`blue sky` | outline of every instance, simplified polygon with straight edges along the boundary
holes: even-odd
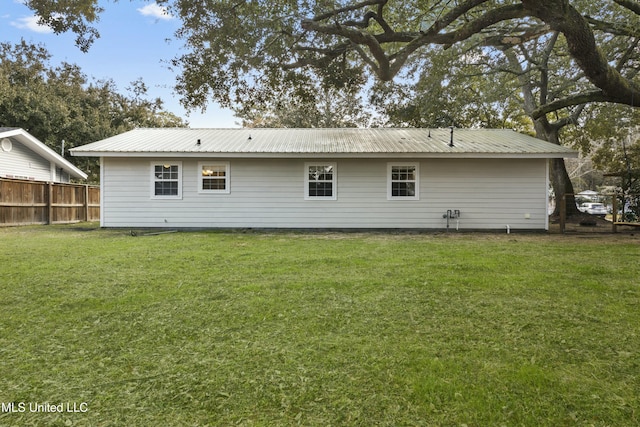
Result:
[[[178,19],[168,16],[152,1],[130,0],[121,0],[116,3],[102,1],[105,11],[96,25],[101,37],[95,41],[88,53],[81,52],[74,44],[75,36],[71,34],[55,35],[48,28],[37,26],[33,12],[23,5],[21,0],[0,0],[0,41],[16,43],[22,38],[28,42],[43,44],[52,55],[51,64],[56,65],[64,61],[79,65],[88,78],[98,80],[111,79],[116,82],[119,92],[124,93],[132,81],[142,78],[149,90],[148,98],[160,97],[164,102],[165,109],[186,119],[192,127],[238,127],[238,119],[234,117],[231,111],[221,109],[215,104],[209,105],[205,113],[194,111],[188,114],[180,105],[178,96],[172,93],[176,76],[163,61],[169,61],[180,52],[181,42],[175,39],[174,33],[181,23]]]

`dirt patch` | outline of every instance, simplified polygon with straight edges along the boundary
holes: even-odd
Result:
[[[613,234],[613,227],[612,222],[600,217],[583,213],[577,213],[566,218],[565,225],[565,229],[564,234],[594,235]],[[629,226],[617,226],[617,232],[614,234],[623,235],[627,235],[631,236],[640,235],[640,228]],[[559,217],[551,215],[549,223],[549,233],[556,234],[561,234]]]

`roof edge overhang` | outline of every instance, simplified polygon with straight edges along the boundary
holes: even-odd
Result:
[[[387,158],[440,158],[457,159],[461,158],[470,159],[538,159],[569,158],[578,158],[578,153],[569,152],[557,153],[474,153],[468,152],[436,153],[392,152],[378,153],[334,153],[330,152],[322,153],[270,153],[216,152],[129,152],[87,151],[72,149],[70,153],[74,156],[116,158],[234,158],[256,158],[261,159],[274,158],[344,158],[361,159],[370,158],[374,159]]]
[[[56,153],[50,148],[22,128],[16,128],[6,131],[0,132],[0,138],[13,138],[26,145],[31,150],[42,157],[60,167],[66,171],[75,178],[85,179],[89,176],[61,156]]]

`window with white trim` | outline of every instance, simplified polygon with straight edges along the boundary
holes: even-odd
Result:
[[[305,163],[305,200],[337,200],[337,167],[336,163],[315,162],[317,163]]]
[[[151,163],[151,169],[152,175],[151,196],[152,198],[161,199],[180,199],[182,196],[182,162],[169,162],[167,163]]]
[[[230,167],[229,162],[198,162],[199,180],[199,193],[221,193],[223,194],[230,193],[230,187],[229,183],[230,175]]]
[[[387,179],[388,183],[388,200],[404,199],[419,199],[419,163],[415,162],[410,163],[388,163],[388,175]]]

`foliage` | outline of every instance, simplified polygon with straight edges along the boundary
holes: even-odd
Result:
[[[413,67],[424,76],[435,68],[415,66],[416,58],[430,57],[437,52],[436,46],[451,47],[484,41],[486,50],[491,44],[520,43],[556,31],[580,34],[587,40],[604,48],[604,40],[611,37],[627,48],[627,57],[636,57],[629,41],[638,37],[637,30],[630,26],[623,28],[614,25],[620,18],[636,23],[639,17],[626,9],[608,4],[601,12],[587,2],[572,2],[561,10],[571,10],[577,23],[572,29],[563,24],[557,29],[553,28],[558,17],[549,12],[527,2],[509,2],[502,4],[491,2],[465,1],[454,4],[441,2],[408,2],[369,1],[360,3],[280,2],[265,4],[258,2],[223,2],[207,3],[181,0],[167,3],[183,21],[183,27],[178,34],[186,43],[187,53],[175,59],[174,65],[183,70],[178,89],[188,106],[204,105],[210,96],[224,104],[231,105],[268,95],[270,90],[285,84],[294,89],[305,82],[304,76],[311,69],[322,81],[348,85],[365,83],[364,75],[373,74],[383,81],[388,81]],[[578,82],[590,89],[589,98],[629,103],[631,98],[620,99],[594,86],[593,80],[584,69],[586,65],[615,63],[620,57],[617,51],[593,49],[607,57],[589,58],[597,63],[573,62],[583,67]],[[621,91],[631,96],[638,91],[631,81],[637,72],[617,68],[611,71],[612,84],[626,86]],[[566,37],[565,54],[579,57],[573,38]],[[595,39],[593,28],[608,37]],[[551,20],[544,26],[539,15],[543,15]],[[607,14],[608,20],[597,20]],[[580,14],[573,8],[581,6]]]
[[[99,20],[99,15],[104,9],[98,5],[98,2],[93,0],[64,0],[60,1],[44,0],[25,0],[25,5],[32,9],[40,18],[40,22],[47,25],[52,28],[55,33],[59,34],[70,31],[76,34],[76,44],[81,50],[86,52],[94,41],[99,37],[98,31],[91,25]]]
[[[280,88],[275,88],[269,97],[248,101],[235,108],[235,115],[243,120],[243,127],[280,128],[334,128],[357,127],[370,127],[373,123],[372,114],[365,108],[364,103],[360,95],[349,87],[338,88],[323,86],[318,82],[311,80],[306,84],[293,91],[285,85]]]
[[[390,426],[405,425],[638,426],[639,386],[637,349],[640,345],[637,238],[626,236],[601,237],[596,243],[565,236],[514,235],[272,234],[196,232],[134,237],[122,230],[100,230],[96,226],[1,228],[0,269],[3,314],[0,318],[1,402],[88,403],[85,413],[1,413],[0,425],[176,425],[297,425]]]
[[[634,170],[640,168],[640,154],[637,147],[640,143],[639,125],[640,121],[640,111],[627,108],[607,105],[597,105],[592,107],[588,113],[591,117],[584,123],[585,134],[592,136],[590,145],[586,140],[583,144],[588,153],[592,154],[592,158],[600,170],[607,172],[623,172],[629,169]],[[626,145],[627,152],[622,148]]]
[[[23,42],[15,45],[0,43],[0,126],[21,127],[59,153],[62,139],[68,148],[99,140],[138,127],[184,126],[182,119],[163,110],[162,100],[145,100],[147,89],[141,79],[131,84],[132,95],[122,95],[111,80],[90,82],[77,65],[65,63],[55,66],[50,64],[50,55],[44,47]],[[96,180],[97,166],[94,160],[72,158],[68,159],[92,175]]]
[[[400,83],[391,82],[373,88],[372,102],[389,118],[388,125],[395,126],[432,127],[461,127],[508,128],[531,134],[532,121],[523,111],[522,100],[519,87],[512,74],[506,72],[494,64],[486,63],[490,56],[480,50],[474,52],[474,47],[459,45],[446,50],[432,50],[417,59],[415,65]]]
[[[592,158],[597,167],[610,175],[614,175],[614,182],[618,189],[619,205],[627,219],[637,221],[640,215],[640,125],[629,127],[629,123],[640,123],[640,115],[639,111],[617,108],[607,108],[606,111],[601,111],[598,118],[604,122],[592,125],[601,131],[594,148]]]
[[[173,62],[183,72],[177,87],[187,106],[205,106],[211,97],[227,106],[268,95],[270,89],[286,84],[293,88],[299,83],[305,84],[304,71],[312,68],[324,83],[352,84],[361,79],[364,67],[386,82],[399,74],[414,57],[435,46],[450,47],[480,35],[498,40],[525,40],[533,34],[556,32],[564,35],[568,52],[583,72],[582,81],[593,89],[592,95],[603,101],[629,104],[634,95],[640,100],[640,88],[633,81],[635,74],[630,75],[617,67],[615,53],[601,48],[602,40],[596,39],[593,32],[599,32],[623,39],[637,39],[640,16],[636,2],[625,0],[591,2],[562,0],[528,0],[500,2],[481,0],[466,0],[458,2],[369,0],[360,2],[340,1],[334,2],[320,1],[302,2],[289,0],[240,2],[225,0],[210,2],[195,0],[159,0],[158,4],[165,6],[184,23],[177,35],[185,41],[187,51]],[[74,2],[74,8],[46,0],[29,0],[28,5],[59,31],[70,30],[80,35],[93,35],[91,26],[100,10],[98,0],[82,0]]]

